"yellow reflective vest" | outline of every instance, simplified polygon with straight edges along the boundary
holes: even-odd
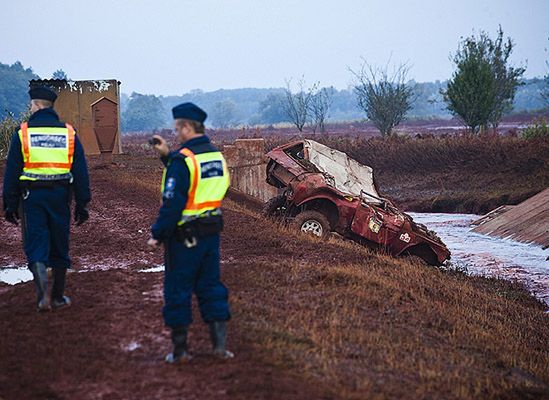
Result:
[[[28,123],[22,123],[18,134],[20,139],[24,165],[22,174],[19,180],[30,180],[32,181],[41,180],[67,179],[72,177],[70,173],[73,162],[75,139],[75,132],[73,127],[67,123],[65,127],[28,127]]]
[[[221,152],[218,151],[199,154],[195,154],[187,148],[182,148],[179,153],[185,156],[185,161],[190,173],[190,182],[186,206],[182,211],[182,217],[178,224],[181,225],[188,221],[198,217],[202,214],[219,209],[227,191],[230,185],[230,178],[226,162]],[[165,168],[162,181],[161,191],[164,192],[166,173]]]

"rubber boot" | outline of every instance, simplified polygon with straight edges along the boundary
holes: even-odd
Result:
[[[37,294],[38,310],[39,312],[43,311],[47,311],[51,310],[50,301],[48,294],[48,282],[47,269],[45,263],[37,262],[32,264],[29,268],[33,275],[35,285]]]
[[[187,340],[188,327],[179,327],[177,328],[173,328],[171,335],[173,346],[173,351],[166,356],[165,361],[170,364],[175,364],[183,362],[189,362],[192,358],[188,351]]]
[[[53,281],[51,297],[52,298],[51,303],[53,309],[56,309],[69,306],[71,305],[71,301],[69,297],[64,295],[66,278],[67,268],[53,268]]]
[[[212,342],[214,355],[220,358],[225,359],[233,358],[234,354],[226,349],[227,323],[224,321],[217,321],[215,322],[210,322],[209,325],[210,337]]]

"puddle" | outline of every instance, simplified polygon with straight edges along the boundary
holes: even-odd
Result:
[[[27,267],[13,267],[9,266],[4,268],[0,268],[0,282],[6,283],[12,285],[25,282],[31,281],[33,278],[32,274]]]
[[[465,268],[468,273],[506,279],[517,280],[525,285],[533,295],[549,305],[549,261],[545,261],[549,255],[549,250],[543,250],[541,246],[517,242],[510,239],[502,239],[476,233],[471,231],[470,224],[480,217],[472,214],[417,213],[409,213],[415,221],[424,224],[430,229],[436,232],[449,248],[452,254],[451,262],[458,267]]]

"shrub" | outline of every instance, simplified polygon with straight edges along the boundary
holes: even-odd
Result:
[[[21,114],[20,118],[15,118],[14,113],[9,113],[0,123],[0,159],[5,159],[7,155],[12,136],[15,131],[19,128],[20,124],[28,119],[29,112]]]
[[[534,122],[534,124],[528,126],[522,130],[522,136],[526,139],[549,138],[549,126],[544,118]]]

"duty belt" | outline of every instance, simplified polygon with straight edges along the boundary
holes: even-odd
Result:
[[[27,172],[23,172],[22,175],[23,176],[41,181],[59,181],[68,180],[70,184],[71,183],[73,182],[73,177],[72,173],[58,174],[51,175],[51,174],[46,175],[44,174],[35,174]]]
[[[182,223],[185,224],[193,221],[198,219],[212,217],[217,216],[221,216],[222,214],[220,207],[215,209],[206,211],[198,215],[187,216],[183,216],[181,220]]]

